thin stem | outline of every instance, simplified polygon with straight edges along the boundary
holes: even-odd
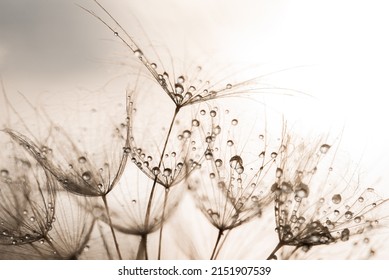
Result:
[[[142,236],[141,234],[141,239],[139,245],[137,254],[136,259],[137,260],[143,260],[148,258],[147,253],[146,247],[147,241],[147,234],[143,234]]]
[[[169,188],[166,188],[165,191],[164,197],[163,212],[162,210],[161,225],[159,234],[159,238],[158,255],[158,260],[162,259],[161,258],[162,240],[163,232],[164,220],[165,216],[165,212],[167,204],[168,196],[169,192]]]
[[[106,240],[105,235],[103,233],[102,227],[100,223],[98,223],[98,227],[101,239],[103,243],[104,248],[107,254],[108,259],[113,259],[113,258],[109,249],[109,247]]]
[[[215,256],[217,249],[219,243],[221,239],[221,235],[222,237],[223,233],[225,231],[220,229],[218,233],[218,235],[215,243],[214,248],[211,255],[210,260],[213,260]]]
[[[267,259],[268,260],[270,260],[274,258],[275,254],[278,250],[284,246],[284,243],[280,241],[274,249],[270,254]]]
[[[145,218],[144,227],[148,228],[150,217],[152,202],[158,178],[158,175],[155,175],[155,176],[150,194],[147,207]],[[167,144],[170,137],[175,120],[180,109],[180,107],[176,107],[174,114],[171,121],[170,125],[164,144],[161,154],[161,156],[158,164],[158,168],[160,168],[161,167],[164,154],[167,147]],[[147,255],[147,241],[145,245],[146,257]],[[163,226],[163,221],[162,219],[161,226]],[[146,259],[148,259],[147,256]]]
[[[217,259],[218,256],[221,250],[221,249],[226,241],[229,234],[230,234],[231,230],[231,228],[225,235],[223,231],[224,236],[223,240],[218,247],[214,256],[214,259]]]
[[[106,211],[106,215],[107,213],[108,220],[112,235],[115,245],[115,246],[119,259],[122,260],[121,252],[120,251],[118,242],[116,236],[113,226],[109,211],[108,203],[107,202],[106,195],[103,195],[102,198]]]

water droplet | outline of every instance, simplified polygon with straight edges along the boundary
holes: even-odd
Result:
[[[276,171],[276,177],[279,178],[282,176],[283,172],[284,171],[280,168],[277,168]]]
[[[362,196],[358,198],[358,200],[360,203],[364,202],[364,198]]]
[[[192,125],[195,127],[197,127],[201,124],[200,123],[197,119],[193,119],[192,121]]]
[[[230,83],[226,85],[226,89],[231,89],[232,87],[232,83],[231,85]]]
[[[259,200],[257,196],[255,196],[255,195],[251,197],[251,200],[254,202],[258,202],[258,200]]]
[[[151,68],[156,69],[157,68],[157,64],[155,63],[151,63],[151,66],[150,64]]]
[[[345,211],[345,218],[347,219],[351,219],[353,217],[353,213],[351,211],[347,211],[346,213]]]
[[[215,117],[217,113],[216,112],[215,110],[211,110],[210,112],[210,116],[213,117]]]
[[[184,76],[179,76],[177,79],[177,83],[180,83],[181,84],[185,82],[185,80]]]
[[[25,209],[23,212],[24,215],[27,215],[28,213],[27,209],[26,211]]]
[[[342,230],[341,235],[341,240],[344,241],[348,241],[349,239],[350,232],[348,228],[346,228]]]
[[[237,155],[234,155],[230,160],[230,167],[235,170],[238,174],[242,174],[244,172],[243,161],[241,157]]]
[[[119,36],[118,32],[114,32],[114,36]]]
[[[234,126],[238,124],[238,120],[237,119],[233,119],[231,122],[232,125]]]
[[[158,167],[154,167],[152,170],[153,174],[156,176],[160,174],[160,168]]]
[[[302,198],[308,197],[308,190],[304,188],[303,188],[296,190],[296,192],[295,193],[297,197]]]
[[[191,136],[191,131],[187,130],[186,129],[183,133],[183,137],[186,138],[192,137]]]
[[[331,146],[327,144],[323,144],[322,146],[321,144],[320,151],[322,154],[326,154],[330,148]]]
[[[334,196],[333,194],[332,201],[334,204],[339,204],[341,202],[342,198],[340,194],[335,194]]]
[[[212,219],[216,220],[220,218],[220,217],[219,213],[215,212],[211,214]]]
[[[9,176],[9,171],[5,169],[2,169],[0,172],[0,173],[2,177],[6,177]]]
[[[271,154],[271,158],[275,159],[278,155],[276,152],[272,152]]]
[[[84,172],[82,175],[82,179],[86,181],[89,181],[91,178],[91,173],[88,171]]]
[[[216,159],[218,160],[215,160],[215,164],[217,167],[221,167],[223,163],[224,162],[220,159]]]
[[[213,157],[213,155],[211,151],[207,151],[205,154],[205,158],[208,160],[211,160]]]
[[[207,144],[208,143],[211,143],[212,141],[212,137],[211,136],[207,136],[205,140]]]
[[[143,55],[142,51],[139,49],[138,49],[134,51],[134,55],[140,59],[142,59]]]
[[[265,151],[262,151],[258,156],[261,158],[263,158],[265,155]]]
[[[83,157],[79,157],[78,160],[78,162],[82,164],[86,162],[87,161],[85,157],[81,156]]]
[[[138,202],[135,200],[130,201],[133,203],[131,204],[136,204]]]
[[[209,175],[211,179],[215,178],[215,173],[210,173]]]
[[[340,212],[338,211],[340,210],[334,210],[334,215],[337,216],[338,216]]]
[[[234,145],[234,142],[232,140],[228,140],[227,143],[228,146],[230,147]]]
[[[264,135],[260,134],[259,137],[260,140],[263,140],[264,139]]]
[[[215,136],[216,135],[220,134],[221,130],[221,127],[218,125],[214,127],[213,132],[214,134],[215,132]]]
[[[35,222],[35,220],[36,220],[34,216],[31,216],[30,219],[31,222]]]
[[[182,94],[184,91],[184,87],[180,84],[176,83],[175,86],[175,92],[178,94]]]
[[[172,171],[170,168],[165,168],[163,172],[163,174],[166,178],[167,177],[171,175]]]
[[[301,216],[302,217],[299,217],[297,221],[298,221],[298,223],[302,224],[307,220],[305,218]]]
[[[184,98],[188,100],[192,98],[192,94],[189,92],[187,92],[184,97]]]
[[[129,154],[131,151],[132,150],[128,147],[123,147],[123,149],[124,153]]]
[[[361,218],[362,217],[358,216],[354,218],[354,222],[359,223],[361,222]]]

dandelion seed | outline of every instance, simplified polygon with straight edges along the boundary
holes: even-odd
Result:
[[[30,244],[48,236],[48,232],[51,230],[48,225],[54,220],[54,212],[50,210],[54,208],[56,192],[55,182],[51,176],[45,173],[43,169],[38,165],[34,163],[33,159],[19,147],[11,143],[8,143],[9,150],[1,150],[0,155],[1,163],[0,170],[7,170],[6,176],[0,176],[0,233],[0,244],[7,245],[17,245]],[[1,132],[1,138],[4,139],[5,134]],[[6,166],[8,168],[1,168]]]
[[[377,203],[383,207],[388,201],[380,198],[371,192],[369,201],[358,199],[361,197],[365,197],[369,190],[364,191],[362,195],[354,197],[353,190],[347,199],[338,193],[330,194],[331,200],[321,197],[315,201],[308,195],[315,190],[319,196],[321,191],[325,191],[328,195],[328,190],[324,188],[323,184],[336,186],[335,191],[342,188],[338,181],[332,181],[337,179],[334,173],[324,173],[324,179],[319,177],[323,173],[316,173],[306,172],[303,167],[317,166],[321,167],[320,157],[314,157],[317,148],[322,153],[323,145],[311,150],[302,150],[298,153],[294,151],[281,158],[283,172],[282,176],[276,176],[276,180],[271,189],[275,196],[275,214],[279,244],[269,256],[270,259],[282,246],[294,246],[308,251],[311,247],[333,243],[338,240],[347,241],[353,236],[374,229],[372,217],[377,213],[371,202]],[[345,200],[345,208],[340,205]],[[339,182],[345,179],[343,174]],[[292,175],[298,173],[297,177]],[[346,205],[347,201],[351,203]]]

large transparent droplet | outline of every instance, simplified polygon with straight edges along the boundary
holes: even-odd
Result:
[[[342,198],[340,194],[335,194],[334,196],[333,194],[332,201],[334,204],[339,204],[341,202]]]
[[[84,172],[82,175],[82,179],[86,181],[89,181],[91,178],[91,173],[88,171]]]
[[[234,155],[230,160],[230,167],[235,170],[238,174],[242,174],[244,170],[243,164],[243,160],[242,159],[239,155]]]

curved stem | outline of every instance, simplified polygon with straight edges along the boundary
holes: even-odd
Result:
[[[215,256],[217,249],[219,243],[224,230],[222,230],[220,229],[218,233],[218,235],[215,243],[214,248],[211,255],[210,260],[213,260]]]
[[[146,211],[144,225],[147,229],[149,225],[150,216],[152,203],[158,178],[158,175],[155,175],[155,176],[150,194]],[[165,140],[159,161],[158,166],[158,168],[160,168],[162,164],[164,154],[167,147],[168,141],[170,137],[175,120],[180,109],[180,107],[176,107],[174,114],[172,118],[168,132],[166,137]],[[148,259],[147,256],[147,239],[146,237],[145,249],[146,259]],[[163,225],[163,220],[160,222],[162,223],[161,228]]]
[[[106,197],[106,195],[103,195],[102,198],[106,211],[112,235],[115,245],[115,246],[119,259],[122,260],[121,252],[120,251],[118,242],[116,236],[113,226],[109,211],[108,205]]]
[[[267,258],[267,260],[269,260],[273,259],[274,256],[277,251],[284,246],[284,243],[281,242],[280,241],[270,254]]]

